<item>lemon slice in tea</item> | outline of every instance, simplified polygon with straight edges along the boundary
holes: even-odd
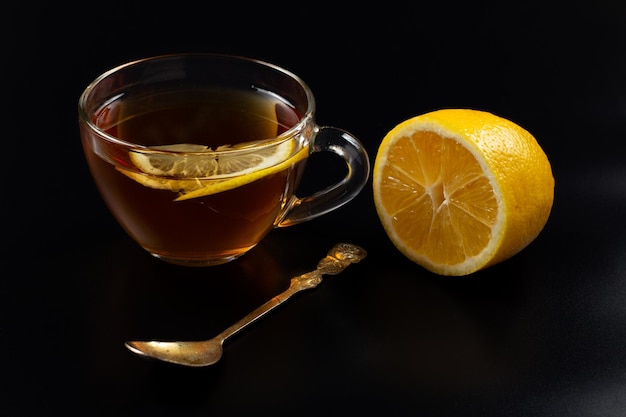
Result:
[[[147,187],[182,193],[176,200],[179,201],[217,193],[241,186],[282,170],[303,159],[308,155],[308,147],[304,148],[294,154],[296,141],[288,140],[282,143],[241,152],[223,152],[218,154],[201,145],[189,144],[180,144],[151,147],[144,152],[130,151],[130,159],[141,172],[137,172],[118,167],[120,172]],[[176,151],[175,155],[158,151]],[[227,147],[234,150],[242,147]]]

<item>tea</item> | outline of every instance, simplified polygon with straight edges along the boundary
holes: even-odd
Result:
[[[122,227],[148,251],[161,258],[183,264],[206,264],[207,255],[225,262],[244,253],[259,242],[273,227],[299,182],[305,159],[295,159],[283,167],[279,165],[308,145],[298,142],[298,138],[289,138],[287,149],[283,144],[270,147],[274,160],[256,150],[248,155],[253,162],[250,168],[243,167],[241,158],[230,160],[227,152],[223,157],[211,151],[244,147],[246,143],[272,139],[299,123],[300,116],[293,106],[278,96],[259,89],[207,88],[185,89],[171,88],[128,97],[123,96],[102,106],[92,117],[93,123],[106,133],[122,140],[150,147],[145,153],[127,152],[113,143],[84,139],[86,158],[103,198]],[[266,175],[250,175],[259,159],[266,158],[263,170],[275,165],[282,167]],[[175,155],[166,155],[159,150],[175,150]],[[275,153],[279,145],[290,152]],[[235,182],[238,186],[221,186],[228,181]],[[243,171],[247,180],[240,180]]]

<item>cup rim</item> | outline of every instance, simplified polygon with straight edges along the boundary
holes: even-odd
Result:
[[[284,132],[266,140],[245,142],[241,145],[251,145],[219,150],[208,150],[197,152],[166,150],[160,150],[159,153],[175,154],[214,153],[225,153],[248,152],[252,149],[258,149],[277,145],[294,137],[312,120],[315,112],[315,99],[311,89],[302,78],[285,68],[271,62],[239,55],[212,53],[171,53],[151,56],[137,59],[120,64],[103,72],[87,85],[79,97],[78,104],[79,120],[100,137],[108,141],[129,148],[151,150],[153,149],[149,146],[125,140],[106,132],[96,125],[92,120],[86,109],[86,103],[91,93],[96,87],[110,76],[127,68],[149,62],[175,58],[193,57],[226,59],[251,63],[272,69],[294,80],[304,91],[307,101],[307,108],[305,112],[300,118],[297,123]]]

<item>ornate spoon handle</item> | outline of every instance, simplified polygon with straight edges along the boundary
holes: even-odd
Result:
[[[287,300],[293,295],[303,290],[315,288],[322,280],[322,275],[334,275],[343,271],[349,264],[358,262],[366,257],[367,253],[364,249],[356,245],[345,243],[339,243],[332,248],[327,254],[327,256],[319,261],[316,269],[298,276],[292,278],[288,289],[274,297],[251,312],[216,336],[221,342],[244,328],[281,304]]]

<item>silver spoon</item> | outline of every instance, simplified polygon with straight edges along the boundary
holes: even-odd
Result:
[[[335,275],[343,271],[349,264],[358,262],[366,257],[367,253],[363,248],[352,244],[344,243],[339,243],[328,252],[327,256],[319,261],[316,269],[291,279],[289,288],[254,310],[213,338],[205,341],[177,341],[173,342],[151,341],[130,341],[125,343],[126,348],[139,355],[155,358],[163,361],[186,366],[199,367],[215,364],[221,358],[223,351],[223,344],[225,340],[270,311],[288,299],[297,292],[307,289],[315,288],[322,280],[322,275]]]

